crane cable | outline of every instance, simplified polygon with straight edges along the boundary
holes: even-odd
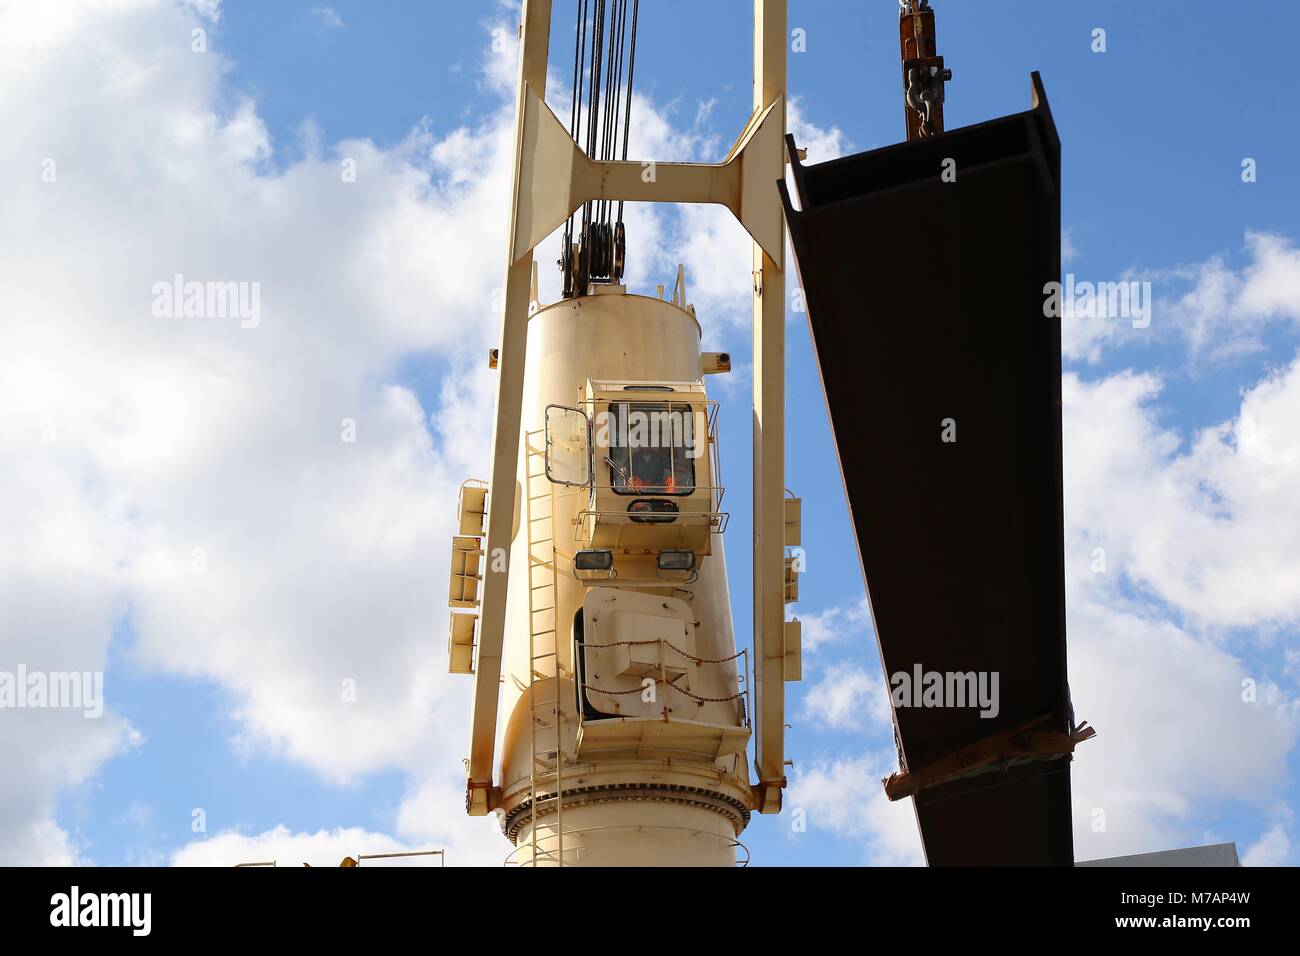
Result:
[[[630,38],[628,23],[629,0],[576,0],[575,46],[569,133],[590,157],[604,161],[628,158],[631,106],[640,0],[632,0]],[[616,216],[610,199],[584,202],[575,245],[575,215],[566,221],[559,265],[564,276],[564,296],[585,295],[590,281],[617,282],[622,278],[625,256],[624,203],[619,200]],[[628,76],[624,84],[625,63]]]

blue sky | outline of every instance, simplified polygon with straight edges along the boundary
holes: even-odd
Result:
[[[268,304],[269,359],[224,331],[141,339],[143,351],[69,360],[65,341],[33,339],[33,368],[67,368],[95,402],[45,396],[31,407],[59,407],[67,456],[16,473],[17,492],[71,488],[87,557],[53,553],[75,621],[17,612],[7,626],[85,635],[79,652],[103,661],[114,730],[8,807],[32,854],[101,864],[218,861],[231,854],[285,854],[448,844],[465,860],[490,857],[494,838],[465,830],[455,785],[469,685],[422,674],[445,668],[440,590],[456,482],[487,470],[482,350],[496,335],[491,305],[505,225],[500,143],[514,103],[492,31],[513,32],[514,11],[501,3],[141,2],[84,26],[30,31],[39,54],[4,67],[67,108],[65,129],[53,117],[20,129],[5,161],[60,157],[59,207],[36,187],[6,186],[34,221],[49,216],[47,261],[72,263],[107,235],[146,277],[190,268],[265,278]],[[1254,6],[1244,35],[1240,6],[1209,0],[937,3],[940,49],[955,73],[945,111],[949,128],[1028,108],[1030,71],[1041,71],[1063,143],[1065,270],[1084,280],[1150,279],[1156,297],[1151,328],[1067,328],[1065,429],[1071,669],[1076,711],[1102,732],[1075,761],[1079,858],[1234,840],[1251,862],[1295,864],[1296,741],[1300,720],[1300,506],[1285,493],[1300,466],[1299,132],[1287,118],[1300,84],[1286,59],[1258,52],[1270,39],[1300,36],[1300,8],[1279,1]],[[893,769],[876,651],[804,317],[789,322],[787,485],[803,498],[807,567],[796,612],[812,637],[804,683],[790,685],[792,806],[807,811],[803,833],[783,818],[758,818],[742,838],[762,865],[916,863],[908,807],[883,805],[878,778]],[[643,143],[718,160],[750,112],[750,3],[644,3],[637,63]],[[790,54],[790,88],[812,160],[897,142],[902,126],[894,0],[849,5],[791,0],[790,27],[806,30],[806,52]],[[742,236],[724,218],[688,218],[667,210],[639,228],[663,239],[655,254],[631,234],[632,281],[646,291],[684,258],[708,343],[735,353],[739,370],[720,391],[735,632],[749,633],[748,300],[743,297],[748,261],[721,261]],[[99,336],[133,306],[99,303],[41,266],[45,284],[5,288],[16,313],[45,319],[50,337],[83,311]],[[312,695],[349,666],[416,707],[388,734],[381,709],[352,737]],[[378,443],[363,462],[343,462],[304,436],[356,408]],[[200,545],[213,555],[212,591],[196,601],[159,563]],[[190,394],[166,415],[120,383],[136,376]],[[571,57],[572,4],[559,0],[552,32],[552,70]],[[337,198],[338,160],[359,156],[367,193]],[[61,77],[52,67],[84,41],[95,67]],[[206,30],[207,60],[186,50],[194,26]],[[46,555],[50,522],[23,522]],[[73,130],[80,109],[117,119]],[[325,533],[314,515],[356,513]],[[1106,573],[1090,570],[1094,547],[1107,549]],[[1239,699],[1247,676],[1261,688],[1254,704]],[[1257,161],[1257,182],[1242,182],[1244,158]],[[386,291],[336,285],[370,279]]]

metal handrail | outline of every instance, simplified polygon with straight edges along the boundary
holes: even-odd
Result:
[[[673,521],[652,521],[638,522],[633,520],[632,513],[625,511],[610,511],[585,508],[576,512],[574,521],[575,531],[575,540],[581,540],[582,523],[589,518],[604,519],[623,519],[624,523],[653,525],[657,524],[682,526],[688,524],[707,523],[712,528],[716,526],[714,533],[723,534],[729,523],[729,512],[721,511],[681,512],[673,514]],[[692,522],[683,519],[697,519]],[[698,519],[708,519],[706,523]]]
[[[345,857],[343,861],[353,860],[359,866],[362,860],[385,859],[423,856],[438,856],[440,860],[440,867],[445,867],[445,850],[432,850],[430,851],[404,851],[370,854],[357,854],[351,857]],[[234,868],[278,867],[278,860],[262,861],[235,864]]]
[[[432,851],[408,851],[372,854],[358,854],[354,857],[358,862],[369,859],[382,859],[437,855],[440,859],[440,867],[445,867],[445,850],[434,850]]]

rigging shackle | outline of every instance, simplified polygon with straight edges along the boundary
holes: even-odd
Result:
[[[945,97],[945,83],[952,79],[952,71],[944,67],[943,57],[938,55],[934,12],[927,0],[900,0],[900,46],[905,107],[905,121],[908,142],[943,132],[943,105]]]

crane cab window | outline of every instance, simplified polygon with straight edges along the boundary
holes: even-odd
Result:
[[[696,440],[695,411],[690,404],[665,402],[614,402],[610,406],[606,465],[609,469],[610,483],[616,493],[630,495],[660,494],[682,496],[691,494],[695,489],[695,463],[703,450]]]

